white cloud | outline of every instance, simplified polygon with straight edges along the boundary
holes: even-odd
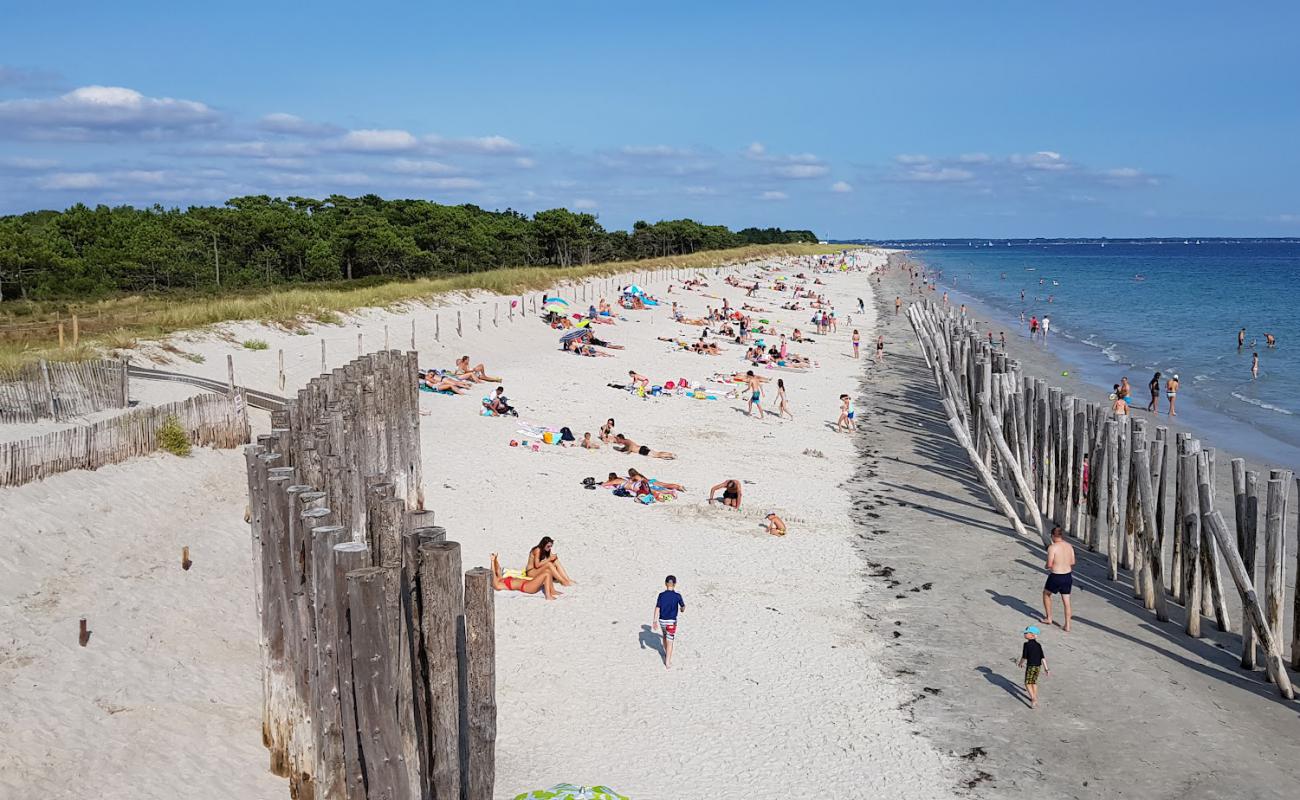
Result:
[[[514,160],[516,166],[522,169],[531,169],[537,166],[537,162],[533,159],[528,157],[519,157]]]
[[[64,172],[51,174],[38,181],[39,188],[54,190],[79,190],[100,188],[105,185],[104,178],[100,174],[89,172]]]
[[[519,153],[522,149],[519,144],[508,138],[498,135],[462,138],[446,138],[436,135],[423,136],[424,142],[436,149],[442,151],[495,155]]]
[[[80,172],[54,172],[41,178],[36,182],[39,188],[51,190],[81,190],[111,188],[119,187],[124,185],[139,186],[143,185],[158,186],[169,182],[168,174],[160,170],[119,170],[103,172],[84,171]]]
[[[9,157],[7,158],[0,158],[0,168],[5,168],[15,170],[32,170],[34,171],[45,170],[58,166],[59,162],[53,159],[32,158],[22,157]]]
[[[774,167],[772,171],[775,176],[792,179],[808,179],[821,177],[829,173],[829,168],[822,164],[797,163]]]
[[[767,201],[782,201],[788,199],[788,195],[785,192],[769,190],[770,191],[765,191],[757,195],[756,199]]]
[[[1011,164],[1029,169],[1047,171],[1060,171],[1070,169],[1071,165],[1060,153],[1045,150],[1026,155],[1018,154],[1010,156]]]
[[[397,129],[361,129],[347,132],[337,143],[337,149],[355,152],[400,152],[412,150],[418,147],[420,141],[408,131]]]
[[[579,198],[574,201],[573,204],[574,209],[579,210],[591,210],[597,208],[598,204],[594,200],[583,198]]]
[[[755,160],[760,160],[764,158],[766,154],[766,149],[764,145],[758,142],[753,142],[746,148],[745,153],[746,157]]]
[[[834,183],[830,186],[830,191],[837,193],[849,193],[853,191],[853,187],[848,183],[842,180]]]
[[[446,178],[415,178],[408,181],[405,184],[414,187],[442,190],[475,190],[483,187],[483,183],[476,179],[464,177],[448,177]]]
[[[320,123],[309,121],[295,115],[286,113],[273,113],[264,116],[259,120],[258,127],[269,132],[311,137],[333,135],[339,132],[339,127],[326,123]]]
[[[84,140],[107,136],[138,135],[156,137],[215,126],[220,116],[203,103],[182,99],[148,97],[137,91],[123,87],[85,86],[55,98],[0,101],[0,134],[33,139]]]
[[[927,183],[950,183],[970,181],[974,178],[975,174],[969,170],[952,167],[938,167],[931,165],[926,165],[907,170],[900,178],[905,181]]]
[[[430,160],[397,159],[391,163],[391,171],[402,174],[419,175],[446,175],[458,172],[456,168],[441,162]]]
[[[620,151],[623,155],[635,157],[659,158],[688,157],[692,155],[690,150],[663,145],[654,145],[644,146],[631,145],[622,147]]]
[[[896,156],[894,160],[899,164],[908,165],[912,165],[925,164],[930,162],[930,157],[918,154],[901,154]]]

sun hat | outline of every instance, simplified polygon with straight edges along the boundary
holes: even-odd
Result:
[[[1023,633],[1036,635],[1040,634],[1040,630],[1037,626],[1031,625],[1024,629]]]

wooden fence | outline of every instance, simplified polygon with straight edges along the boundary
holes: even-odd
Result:
[[[290,780],[289,794],[297,800],[491,800],[494,785],[496,722],[493,575],[482,567],[462,573],[459,544],[447,540],[422,503],[416,354],[387,351],[367,355],[312,381],[281,411],[272,412],[273,431],[246,448],[251,523],[264,695],[262,732],[272,771]]]
[[[126,408],[128,403],[128,380],[125,362],[104,360],[77,362],[41,362],[24,365],[14,376],[0,379],[0,423],[34,422],[40,419],[65,419],[111,408]]]
[[[187,433],[192,444],[231,449],[249,441],[248,425],[242,395],[202,395],[166,405],[140,408],[88,425],[69,428],[18,441],[0,443],[0,486],[16,486],[75,469],[93,469],[151,453],[158,449],[157,431],[167,419],[174,416]]]
[[[1146,420],[1068,395],[1040,379],[1024,376],[1018,363],[980,339],[967,320],[926,300],[912,304],[907,313],[934,376],[952,433],[965,450],[996,506],[1016,532],[1049,543],[1052,524],[1093,551],[1106,550],[1111,581],[1124,569],[1132,572],[1134,593],[1159,621],[1168,621],[1170,601],[1186,606],[1185,633],[1199,637],[1203,617],[1212,618],[1222,632],[1232,629],[1222,572],[1226,565],[1242,606],[1242,667],[1254,670],[1257,646],[1262,651],[1268,678],[1285,698],[1294,698],[1284,659],[1285,521],[1291,471],[1272,470],[1266,479],[1263,593],[1257,591],[1256,562],[1260,475],[1246,470],[1242,459],[1232,459],[1234,537],[1216,505],[1215,452],[1183,432],[1169,438],[1167,428],[1159,425],[1149,437]],[[1291,632],[1291,666],[1300,669],[1300,612]],[[1166,548],[1171,552],[1169,574],[1165,570]]]

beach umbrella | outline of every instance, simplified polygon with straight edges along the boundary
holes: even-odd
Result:
[[[548,789],[535,790],[518,795],[514,800],[630,800],[626,796],[619,794],[608,787],[598,786],[582,787],[570,784],[559,784]]]
[[[557,298],[552,298],[543,305],[543,310],[559,314],[567,314],[569,310],[567,302],[562,301]]]
[[[591,335],[591,330],[584,328],[580,328],[568,332],[562,335],[560,338],[561,343],[568,343],[577,340],[582,340]]]

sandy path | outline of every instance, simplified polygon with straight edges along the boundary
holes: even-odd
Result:
[[[867,605],[883,609],[876,623],[881,631],[901,630],[886,662],[914,686],[916,722],[940,747],[971,755],[966,777],[990,797],[1292,798],[1300,777],[1300,745],[1295,736],[1299,705],[1283,703],[1258,671],[1251,676],[1238,669],[1237,637],[1218,634],[1211,621],[1202,625],[1205,637],[1196,641],[1182,634],[1180,607],[1170,606],[1176,622],[1161,624],[1131,599],[1131,584],[1105,581],[1105,558],[1081,550],[1075,591],[1076,631],[1047,630],[1042,640],[1053,673],[1042,686],[1043,709],[1032,713],[1020,700],[1019,629],[1038,619],[1042,574],[1041,547],[1014,537],[995,513],[941,415],[909,325],[892,314],[892,296],[907,289],[886,278],[881,322],[890,346],[890,364],[867,385],[873,409],[862,444],[867,460],[858,479],[858,512],[876,534],[862,546],[865,558],[892,574],[879,578],[868,594]],[[1019,352],[1029,374],[1054,374],[1040,354]],[[1228,454],[1219,451],[1220,476],[1226,476]],[[1229,484],[1219,486],[1219,497],[1232,496]]]
[[[659,381],[744,368],[736,345],[718,358],[678,352],[655,336],[699,331],[671,323],[667,311],[635,313],[600,334],[627,347],[616,359],[585,359],[557,352],[555,334],[533,317],[450,333],[456,307],[470,320],[497,300],[472,299],[442,308],[442,342],[434,342],[430,310],[372,311],[325,330],[331,367],[353,357],[357,332],[377,346],[388,324],[394,345],[406,347],[414,318],[424,365],[445,366],[464,351],[500,374],[523,419],[593,431],[610,415],[632,439],[678,453],[675,462],[551,447],[537,453],[508,446],[517,424],[476,415],[478,397],[421,396],[427,504],[464,548],[464,565],[485,564],[492,550],[517,567],[540,536],[548,534],[579,585],[553,604],[536,597],[498,594],[499,702],[498,797],[561,781],[607,783],[640,800],[691,795],[746,799],[812,791],[840,797],[936,798],[952,794],[951,762],[903,724],[904,688],[880,667],[881,645],[869,635],[849,495],[840,487],[855,470],[853,439],[832,432],[839,392],[852,391],[863,366],[849,357],[849,324],[823,341],[791,348],[821,361],[813,373],[764,373],[785,378],[795,422],[747,419],[741,402],[669,398],[641,400],[608,387],[634,368]],[[175,796],[283,797],[288,788],[267,773],[257,727],[259,698],[240,459],[235,453],[202,453],[189,463],[157,457],[94,473],[76,473],[5,495],[5,514],[19,510],[18,551],[4,563],[4,628],[18,631],[0,676],[18,697],[18,729],[46,732],[0,738],[11,782],[52,795]],[[223,326],[226,338],[194,333],[178,343],[207,360],[167,367],[224,379],[226,354],[233,354],[239,383],[275,391],[277,350],[285,349],[289,392],[318,371],[320,339],[251,325]],[[646,507],[580,486],[580,480],[631,466],[690,488],[678,501]],[[654,599],[666,572],[677,574],[686,603],[673,671],[664,670],[649,626]],[[864,275],[826,279],[842,318],[861,295],[870,310],[855,321],[868,343],[874,317]],[[749,481],[740,513],[704,504],[707,487],[731,476]],[[690,316],[719,303],[725,286],[714,278],[706,296],[674,293]],[[768,508],[780,511],[793,529],[784,540],[766,536],[757,525]],[[96,634],[89,649],[75,646],[76,617],[89,607]],[[205,543],[190,573],[174,567],[182,540]],[[762,313],[787,330],[808,320],[803,311]],[[269,341],[267,351],[244,351],[237,343],[251,336]],[[100,739],[114,742],[80,765],[78,758]],[[36,537],[52,539],[37,552],[28,548]],[[751,302],[773,309],[770,292]]]

